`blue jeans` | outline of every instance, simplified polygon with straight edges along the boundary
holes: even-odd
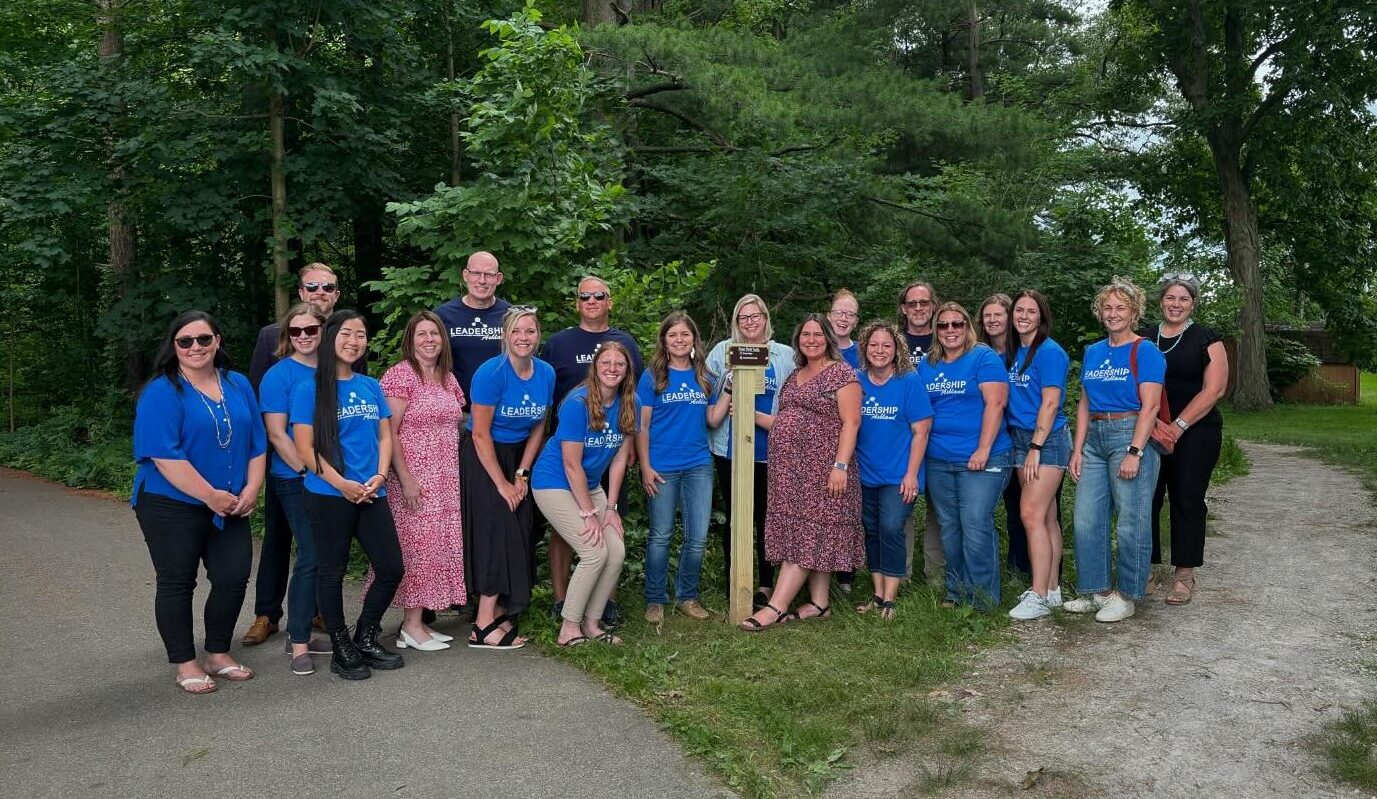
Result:
[[[1082,594],[1105,592],[1111,589],[1111,523],[1117,511],[1117,536],[1118,592],[1126,598],[1136,600],[1144,596],[1151,566],[1151,510],[1161,458],[1153,447],[1145,446],[1137,476],[1131,480],[1120,479],[1117,474],[1133,436],[1136,418],[1116,420],[1091,421],[1082,450],[1081,478],[1078,484],[1074,511],[1075,551],[1077,567],[1077,591]]]
[[[650,526],[645,563],[645,598],[647,603],[668,604],[667,583],[670,543],[674,528],[676,509],[682,512],[684,538],[679,552],[675,596],[677,603],[698,598],[700,573],[710,520],[714,474],[713,465],[709,462],[686,470],[660,473],[662,480],[654,497],[646,497]]]
[[[1011,450],[990,456],[984,471],[968,471],[967,463],[927,459],[926,466],[928,496],[933,505],[940,528],[943,548],[946,559],[946,599],[973,605],[982,609],[993,609],[999,605],[1001,597],[999,558],[999,539],[994,520],[994,510],[1013,471]]]
[[[904,526],[913,511],[913,503],[903,501],[898,485],[868,486],[862,485],[862,518],[866,539],[867,565],[871,572],[890,577],[903,578],[907,571],[907,547]]]
[[[290,640],[297,643],[309,642],[311,635],[311,625],[317,611],[316,580],[318,564],[311,520],[306,504],[304,482],[301,478],[287,479],[269,475],[269,479],[287,518],[296,546],[296,559],[287,591],[288,613],[287,629]]]

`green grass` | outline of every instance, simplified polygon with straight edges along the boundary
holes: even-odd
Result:
[[[1328,462],[1354,470],[1360,474],[1369,488],[1377,489],[1377,375],[1363,374],[1362,404],[1354,406],[1323,406],[1279,404],[1268,410],[1259,412],[1245,412],[1224,408],[1226,431],[1237,438],[1303,446],[1313,449],[1313,454]]]
[[[1377,702],[1368,702],[1359,710],[1346,712],[1341,719],[1331,724],[1326,730],[1311,741],[1312,746],[1324,759],[1333,778],[1367,790],[1377,790]]]

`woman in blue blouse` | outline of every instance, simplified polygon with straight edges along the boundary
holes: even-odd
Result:
[[[138,465],[131,500],[156,573],[155,618],[170,662],[176,665],[175,681],[186,693],[209,693],[217,690],[213,675],[232,681],[249,680],[254,673],[229,655],[232,632],[243,602],[252,559],[249,522],[265,473],[267,440],[253,389],[245,376],[230,370],[219,327],[211,315],[196,310],[181,313],[167,329],[154,364],[156,375],[138,396],[132,448]],[[211,586],[205,607],[205,663],[197,663],[193,633],[192,602],[198,569],[203,560]]]
[[[685,312],[675,311],[666,316],[659,329],[656,349],[649,368],[642,374],[636,393],[642,409],[637,442],[643,486],[646,492],[650,529],[646,547],[645,576],[646,620],[661,624],[668,601],[667,578],[670,544],[677,510],[682,514],[684,537],[679,553],[675,596],[680,612],[698,620],[711,616],[698,600],[700,571],[711,517],[713,469],[709,447],[707,417],[710,405],[716,402],[704,361],[703,347],[696,324]]]
[[[895,617],[895,597],[907,570],[907,551],[904,528],[925,480],[921,467],[932,425],[933,412],[924,386],[910,363],[900,330],[888,321],[875,321],[864,327],[858,343],[866,365],[858,374],[862,395],[861,422],[856,451],[862,489],[862,519],[866,535],[867,561],[873,584],[873,598],[855,609],[862,614],[879,608],[882,619],[891,620]]]
[[[508,650],[524,647],[526,640],[519,636],[513,619],[529,606],[534,578],[533,508],[529,490],[530,471],[545,438],[545,422],[553,398],[555,371],[548,363],[535,357],[540,341],[540,327],[534,308],[513,305],[503,316],[501,354],[483,363],[474,374],[469,395],[471,409],[461,450],[461,500],[468,589],[479,596],[475,622],[467,645],[472,648]]]
[[[1063,409],[1069,360],[1064,350],[1050,337],[1051,313],[1047,299],[1039,291],[1021,291],[1013,305],[1012,324],[1018,341],[1008,373],[1010,395],[1006,418],[1014,445],[1015,476],[1021,487],[1019,505],[1010,512],[1018,513],[1025,531],[1032,583],[1009,614],[1015,621],[1040,618],[1062,604],[1059,571],[1063,548],[1057,501],[1072,445]]]
[[[973,321],[964,307],[948,301],[937,308],[933,346],[917,369],[935,413],[925,463],[928,494],[938,518],[946,560],[946,603],[968,603],[982,609],[992,609],[1000,603],[999,541],[994,522],[994,509],[1012,472],[1012,443],[1005,428],[1003,413],[1008,400],[1007,374],[1001,359],[990,347],[977,343]]]
[[[1098,292],[1093,307],[1109,337],[1087,347],[1083,360],[1082,387],[1069,472],[1078,485],[1074,516],[1078,598],[1063,605],[1070,612],[1095,612],[1097,622],[1117,622],[1134,615],[1136,601],[1144,595],[1151,567],[1151,508],[1161,458],[1150,442],[1161,399],[1167,361],[1155,344],[1134,334],[1146,303],[1144,291],[1127,279],[1117,278]],[[1117,515],[1118,590],[1111,580],[1111,521]]]
[[[629,349],[616,341],[603,342],[588,370],[588,377],[561,402],[554,436],[544,445],[531,476],[532,494],[543,515],[579,557],[561,610],[562,622],[556,641],[561,646],[573,646],[593,639],[617,645],[621,640],[600,627],[604,609],[620,577],[625,551],[625,532],[617,503],[641,412],[635,396],[636,381]],[[606,493],[600,484],[605,471],[609,478]]]
[[[317,553],[317,602],[332,644],[331,671],[350,681],[369,678],[373,669],[389,670],[403,667],[403,658],[380,644],[381,620],[401,580],[404,566],[385,486],[393,449],[389,408],[377,379],[353,372],[353,364],[366,355],[368,336],[365,319],[355,310],[338,310],[328,318],[313,379],[300,381],[293,391],[289,416],[298,457],[307,467],[304,483]],[[342,596],[342,583],[353,538],[358,540],[373,569],[374,582],[367,588],[352,640],[345,624]]]

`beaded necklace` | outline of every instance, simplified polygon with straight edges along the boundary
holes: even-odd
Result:
[[[215,372],[220,395],[220,400],[213,404],[223,414],[227,432],[222,440],[221,436],[220,419],[206,395],[182,372],[181,377],[195,390],[213,421],[215,427],[216,443],[222,449],[227,449],[232,441],[233,434],[232,423],[226,404],[226,397],[220,372],[217,368]]]
[[[1165,355],[1175,349],[1180,343],[1185,333],[1193,324],[1193,319],[1187,321],[1187,323],[1175,337],[1175,340],[1170,347],[1164,350],[1161,347],[1162,337],[1162,325],[1159,323],[1156,339],[1156,343],[1159,349]],[[1174,338],[1169,336],[1168,338]]]

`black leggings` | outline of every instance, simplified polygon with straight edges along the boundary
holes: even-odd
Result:
[[[209,653],[229,653],[233,633],[243,602],[252,561],[249,521],[246,517],[225,517],[223,530],[214,526],[215,514],[203,505],[195,505],[142,491],[137,500],[135,514],[147,544],[156,575],[155,618],[171,664],[195,660],[192,601],[200,564],[204,562],[211,588],[204,607],[205,651]]]
[[[380,622],[399,585],[404,572],[403,562],[392,515],[386,497],[380,497],[369,503],[355,504],[341,497],[306,492],[307,504],[311,515],[318,560],[317,583],[317,605],[327,629],[333,632],[345,629],[342,593],[342,584],[349,560],[351,538],[357,537],[373,568],[374,580],[367,590],[357,624],[362,630]]]
[[[286,595],[291,559],[293,534],[281,502],[277,496],[274,486],[274,480],[270,478],[266,482],[264,513],[264,533],[259,554],[259,563],[255,583],[254,616],[265,616],[273,623],[278,623],[283,615],[283,601]]]
[[[765,559],[764,534],[768,487],[767,463],[754,462],[753,515],[755,558],[761,579],[757,585],[772,588],[774,584],[775,568]],[[725,582],[730,587],[732,492],[732,459],[713,455],[718,486],[723,500],[727,520],[722,538]]]
[[[1152,526],[1152,563],[1161,564],[1160,519],[1162,507],[1169,491],[1170,497],[1171,562],[1174,567],[1192,568],[1202,566],[1207,517],[1206,493],[1222,447],[1222,426],[1194,427],[1182,434],[1171,455],[1163,456],[1153,501]]]

